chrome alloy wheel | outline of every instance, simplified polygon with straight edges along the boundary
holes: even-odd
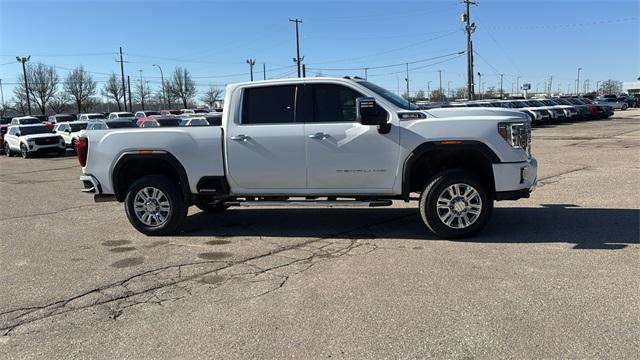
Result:
[[[472,225],[480,216],[482,209],[482,200],[477,190],[468,184],[460,183],[456,183],[444,189],[437,199],[437,214],[442,223],[451,228],[456,229],[464,229]]]
[[[171,206],[168,198],[164,192],[157,188],[153,187],[144,187],[136,193],[134,201],[134,211],[137,218],[144,224],[148,226],[159,226],[164,224],[168,218],[171,210]]]

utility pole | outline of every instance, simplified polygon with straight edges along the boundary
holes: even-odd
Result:
[[[295,23],[296,35],[296,57],[294,61],[297,65],[297,71],[298,77],[301,77],[301,63],[303,59],[300,56],[299,34],[299,24],[303,22],[301,21],[303,20],[295,18],[297,19],[289,19],[290,22],[294,22]]]
[[[596,94],[599,95],[600,95],[599,85],[600,81],[596,81]]]
[[[263,80],[266,80],[266,65],[267,64],[263,63]]]
[[[471,34],[476,30],[476,25],[470,21],[470,5],[477,5],[476,1],[468,0],[464,0],[466,7],[466,12],[462,16],[462,21],[465,22],[465,30],[467,34],[467,77],[468,81],[467,86],[467,96],[469,100],[474,100],[474,87],[473,54],[473,47],[472,43]]]
[[[123,94],[123,99],[125,111],[127,111],[127,94],[126,90],[124,73],[123,62],[124,64],[123,58],[122,47],[120,47],[119,50],[120,60],[115,61],[120,63],[121,71],[122,88]],[[128,110],[131,111],[131,109]]]
[[[145,110],[144,101],[144,95],[145,97],[144,90],[144,86],[142,74],[143,70],[141,69],[139,69],[140,77],[140,92],[141,106],[141,110]]]
[[[479,96],[481,100],[483,98],[482,87],[482,79],[481,81],[482,74],[479,72],[477,72],[477,74],[479,78],[479,83],[478,81],[479,89]]]
[[[302,77],[306,77],[306,64],[302,64]]]
[[[368,68],[364,68],[365,81],[366,80],[368,80]]]
[[[405,77],[406,85],[406,90],[407,98],[408,108],[410,108],[410,93],[409,76],[409,72],[408,63],[406,63],[406,79]]]
[[[442,94],[442,79],[441,75],[443,70],[438,70],[439,76],[439,90],[440,94],[439,94],[441,103],[443,101]]]
[[[133,110],[132,103],[131,88],[130,81],[130,77],[131,76],[127,75],[128,92],[129,98],[129,111],[132,112]]]
[[[518,94],[520,93],[519,80],[522,77],[518,76],[516,79],[516,90]]]
[[[579,95],[579,89],[580,71],[583,69],[580,67],[578,67],[577,72],[576,90],[576,95],[580,96]]]
[[[246,62],[250,67],[250,81],[254,81],[253,74],[253,66],[255,65],[256,61],[255,59],[247,59]]]
[[[163,107],[167,105],[167,98],[166,94],[165,85],[162,68],[157,64],[153,64],[153,66],[155,66],[159,68],[161,76],[161,80],[163,96]],[[168,108],[172,108],[170,104]]]
[[[500,74],[500,97],[502,100],[503,96],[503,80],[504,74]]]
[[[428,81],[427,87],[428,91],[427,92],[427,96],[430,101],[431,98],[431,94],[430,87],[431,81]]]
[[[548,96],[551,96],[552,94],[552,85],[553,77],[554,76],[550,75],[548,87]]]
[[[452,81],[448,81],[447,86],[447,97],[449,98],[453,97],[451,95],[450,87],[450,83],[451,85]]]
[[[26,71],[26,62],[30,61],[30,56],[25,57],[21,57],[17,56],[16,58],[19,63],[23,63],[22,64],[24,79],[25,89],[27,101],[27,105],[29,114],[27,115],[31,115],[31,109],[30,102],[29,89]]]

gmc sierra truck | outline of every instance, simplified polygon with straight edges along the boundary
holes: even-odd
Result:
[[[483,228],[491,215],[494,201],[526,198],[536,185],[537,163],[531,154],[531,130],[528,115],[513,110],[494,108],[451,108],[422,111],[406,100],[362,78],[306,78],[260,81],[228,85],[221,126],[102,130],[84,131],[77,144],[85,193],[94,193],[96,201],[114,200],[123,202],[128,219],[137,230],[148,235],[163,235],[175,232],[185,220],[189,206],[195,205],[204,212],[217,213],[234,206],[357,206],[374,207],[391,205],[393,200],[409,201],[418,200],[419,213],[426,226],[440,238],[458,238],[471,236]]]

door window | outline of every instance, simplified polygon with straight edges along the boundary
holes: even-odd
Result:
[[[344,86],[332,84],[318,84],[313,86],[314,106],[314,122],[356,122],[356,98],[364,96],[356,91]]]
[[[287,85],[285,86],[273,86],[250,88],[245,89],[243,95],[242,124],[272,124],[295,123],[295,109],[296,85]]]

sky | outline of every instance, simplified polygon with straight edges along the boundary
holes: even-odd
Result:
[[[300,18],[300,46],[308,76],[364,76],[366,67],[369,80],[394,91],[405,92],[406,63],[409,63],[409,84],[411,93],[438,89],[441,74],[443,89],[463,87],[466,82],[466,55],[457,53],[466,50],[466,37],[460,17],[465,5],[459,0],[415,1],[296,1],[284,2],[262,1],[61,1],[0,1],[0,70],[5,100],[11,98],[11,90],[23,70],[14,57],[31,55],[31,61],[54,65],[62,78],[80,63],[91,73],[100,89],[112,71],[119,75],[120,69],[116,59],[119,46],[123,48],[126,74],[131,76],[132,85],[142,77],[153,86],[160,87],[160,72],[153,64],[161,65],[166,80],[176,66],[187,67],[201,92],[210,86],[250,80],[247,59],[255,59],[254,77],[263,79],[263,63],[267,78],[295,77],[295,25],[289,18]],[[505,91],[510,92],[515,83],[530,83],[541,90],[552,75],[553,90],[574,88],[579,66],[581,80],[591,80],[590,89],[595,88],[596,81],[610,79],[630,81],[640,77],[640,1],[516,1],[479,0],[479,5],[471,7],[471,18],[478,28],[473,35],[475,72],[480,72],[485,89],[491,86],[500,87],[500,73]]]

